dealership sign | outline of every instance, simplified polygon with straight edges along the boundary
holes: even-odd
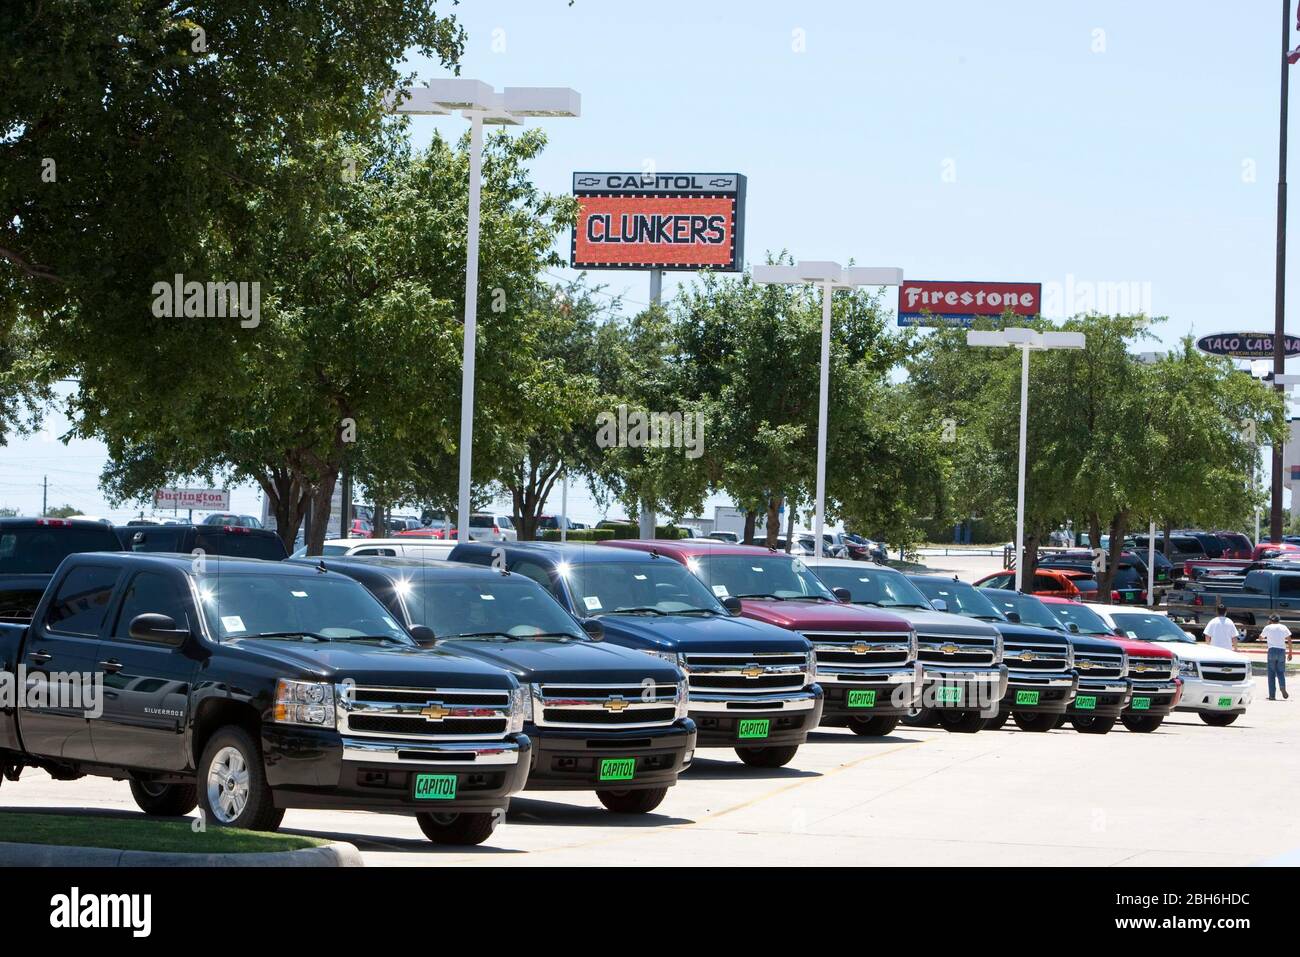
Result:
[[[571,242],[571,266],[581,269],[611,268],[738,271],[743,268],[743,225],[746,181],[743,175],[710,173],[574,173],[572,189],[580,207]]]
[[[225,511],[229,509],[230,494],[228,490],[212,489],[191,489],[163,488],[155,492],[154,501],[155,507],[162,508],[188,509]]]
[[[899,286],[898,325],[903,326],[941,326],[952,325],[969,326],[976,317],[998,317],[1009,311],[1016,315],[1029,317],[1041,314],[1042,289],[1040,283],[940,281],[922,281],[908,280]]]
[[[1207,335],[1199,338],[1196,344],[1198,349],[1209,354],[1244,359],[1261,359],[1273,357],[1274,341],[1273,333],[1265,332],[1227,332]],[[1285,339],[1285,355],[1289,357],[1300,356],[1300,337],[1287,335]]]

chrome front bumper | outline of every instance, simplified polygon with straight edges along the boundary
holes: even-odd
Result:
[[[692,693],[688,699],[689,713],[723,713],[734,715],[748,711],[785,711],[789,712],[813,710],[818,705],[818,696],[809,691],[791,694],[787,692],[769,695],[728,695],[724,693]]]
[[[350,737],[343,736],[343,761],[370,763],[449,764],[471,764],[475,766],[517,765],[520,758],[520,745],[512,741],[452,741],[422,742]]]

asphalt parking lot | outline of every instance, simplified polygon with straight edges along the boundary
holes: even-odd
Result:
[[[772,771],[745,768],[727,750],[701,751],[697,762],[654,814],[639,818],[615,817],[587,793],[531,792],[513,802],[509,817],[483,847],[443,850],[425,841],[412,818],[355,812],[289,811],[283,829],[353,842],[371,866],[647,865],[1122,866],[1252,865],[1294,859],[1300,851],[1300,820],[1296,814],[1300,700],[1266,702],[1263,678],[1257,678],[1257,703],[1229,728],[1209,728],[1193,714],[1176,714],[1155,734],[1081,735],[1068,727],[1043,735],[1010,730],[966,735],[902,727],[891,737],[867,740],[835,728],[816,733],[789,767]],[[91,778],[65,784],[28,770],[21,781],[0,788],[0,806],[138,814],[126,784]]]

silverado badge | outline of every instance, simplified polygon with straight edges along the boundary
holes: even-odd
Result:
[[[439,703],[431,702],[418,713],[430,722],[441,721],[451,713],[449,709],[442,707]]]
[[[620,712],[629,706],[629,702],[621,696],[612,696],[603,703],[602,707],[611,712],[616,713]]]

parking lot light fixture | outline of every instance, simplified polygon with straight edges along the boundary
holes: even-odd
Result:
[[[967,345],[974,347],[1017,347],[1022,353],[1016,528],[1015,588],[1018,592],[1022,587],[1024,539],[1024,505],[1025,499],[1029,355],[1032,350],[1059,349],[1082,349],[1087,345],[1084,333],[1070,332],[1041,332],[1025,327],[1010,327],[997,331],[971,330],[967,332]]]
[[[458,511],[457,525],[459,541],[469,541],[469,535],[474,395],[482,150],[484,125],[520,125],[526,117],[578,117],[581,109],[580,95],[572,89],[561,87],[507,87],[501,93],[485,82],[464,78],[443,78],[390,94],[387,100],[395,112],[418,115],[447,115],[456,110],[471,123],[470,163],[464,315],[464,332],[459,460]]]
[[[822,286],[822,314],[814,536],[814,556],[821,559],[823,553],[823,538],[826,448],[828,425],[828,406],[832,297],[835,289],[849,289],[865,286],[902,285],[903,270],[895,267],[845,267],[831,261],[800,261],[793,265],[756,265],[752,271],[753,281],[764,284],[793,284],[814,283]]]

